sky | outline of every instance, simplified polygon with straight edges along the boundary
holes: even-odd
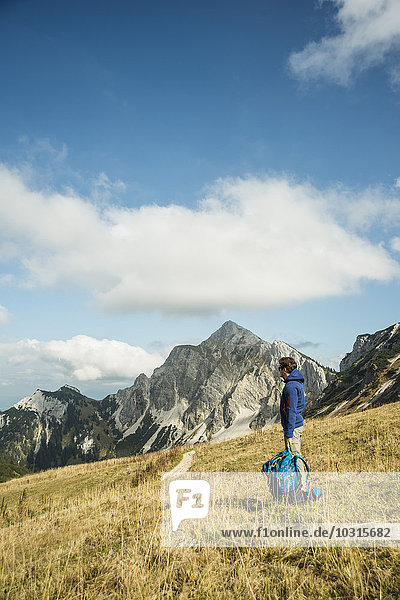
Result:
[[[176,344],[198,344],[230,318],[270,342],[281,339],[323,364],[335,368],[360,333],[372,333],[400,321],[400,5],[398,0],[218,0],[147,0],[0,0],[0,411],[38,389],[55,390],[68,383],[97,400],[130,384],[141,371],[150,376]]]

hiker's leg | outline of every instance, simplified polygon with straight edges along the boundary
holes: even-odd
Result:
[[[295,428],[293,432],[293,435],[291,445],[291,449],[292,453],[297,455],[301,455],[301,438],[303,431],[303,426],[297,428]]]
[[[293,454],[301,456],[301,438],[303,431],[303,426],[295,428],[293,432],[293,436],[291,446],[291,450]],[[301,474],[302,487],[303,491],[307,491],[307,483],[306,470],[302,461],[298,461],[298,467]]]

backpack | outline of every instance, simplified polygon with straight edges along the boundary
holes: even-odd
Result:
[[[295,455],[288,451],[282,451],[263,464],[262,471],[267,475],[269,488],[274,498],[280,500],[286,498],[289,503],[294,504],[301,504],[307,501],[310,495],[309,474],[310,470],[306,461],[299,455]],[[299,469],[299,462],[301,461],[304,466],[303,474]],[[306,491],[302,490],[302,475],[305,480],[305,485]],[[313,489],[312,494],[315,495]]]

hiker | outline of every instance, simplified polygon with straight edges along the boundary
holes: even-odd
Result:
[[[278,499],[284,497],[291,503],[301,504],[310,500],[317,500],[321,498],[322,494],[321,490],[316,487],[310,489],[309,482],[309,467],[301,455],[301,438],[303,431],[303,420],[302,413],[305,407],[304,378],[298,369],[296,361],[290,357],[281,357],[279,361],[279,372],[285,383],[282,393],[280,407],[281,422],[284,432],[285,452],[280,452],[263,464],[262,471],[269,476],[268,483],[273,497]]]
[[[284,433],[285,448],[294,454],[301,455],[301,438],[303,431],[303,418],[301,414],[305,407],[304,382],[304,377],[298,369],[296,361],[290,357],[282,357],[279,361],[279,368],[280,376],[284,379],[285,383],[282,393],[280,407],[281,422]]]

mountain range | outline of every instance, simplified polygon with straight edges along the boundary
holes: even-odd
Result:
[[[151,377],[140,374],[131,386],[99,400],[86,397],[76,388],[66,385],[54,392],[38,390],[0,414],[0,454],[12,462],[37,470],[74,463],[154,451],[180,444],[191,444],[202,441],[221,441],[267,427],[279,418],[279,404],[282,384],[278,371],[279,357],[293,356],[305,378],[306,416],[315,417],[355,410],[363,410],[370,406],[399,400],[400,324],[377,333],[358,336],[352,351],[342,360],[340,373],[336,374],[282,341],[267,342],[229,320],[201,344],[176,346],[161,367],[155,369]]]
[[[352,351],[343,358],[340,364],[340,372],[325,389],[319,398],[317,404],[307,409],[305,415],[306,417],[334,415],[358,411],[388,403],[400,401],[400,322],[385,329],[372,334],[364,334],[357,336]]]

